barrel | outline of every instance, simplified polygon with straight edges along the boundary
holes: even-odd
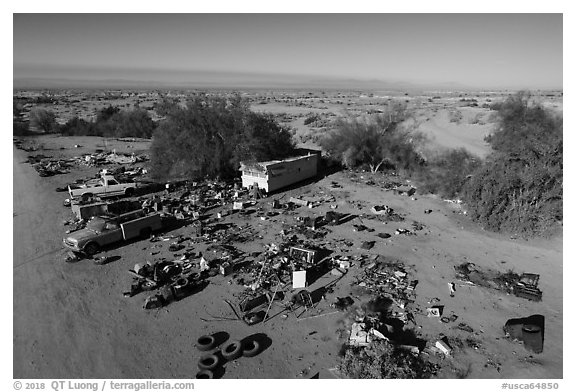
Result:
[[[543,350],[543,336],[541,328],[538,326],[530,324],[527,324],[522,327],[522,340],[524,341],[524,345],[526,349],[535,353],[541,353]]]

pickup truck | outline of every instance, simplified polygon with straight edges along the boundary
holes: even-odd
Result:
[[[113,176],[108,175],[104,175],[99,179],[91,180],[83,184],[75,184],[67,186],[71,198],[75,198],[80,197],[85,198],[89,198],[93,196],[106,197],[126,195],[127,196],[131,196],[134,194],[137,184],[133,182],[122,183],[114,178]]]
[[[138,210],[117,216],[100,216],[94,217],[87,223],[86,228],[73,232],[63,239],[64,246],[75,252],[82,252],[89,255],[93,255],[99,251],[101,247],[125,240],[140,237],[145,238],[149,237],[152,232],[162,228],[162,222],[159,214],[146,215],[143,210]]]

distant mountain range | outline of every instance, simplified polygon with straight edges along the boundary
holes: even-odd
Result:
[[[27,76],[14,76],[13,83],[14,89],[68,88],[210,88],[292,88],[339,89],[382,90],[405,90],[409,91],[427,89],[458,89],[462,91],[471,87],[453,83],[431,84],[420,84],[411,82],[395,81],[385,81],[378,79],[362,79],[293,75],[266,74],[231,72],[201,71],[188,72],[180,71],[169,71],[165,73],[158,71],[150,72],[136,71],[128,76],[124,71],[121,77],[105,77],[78,75],[67,77],[56,75],[47,77]]]
[[[31,74],[26,72],[18,72],[16,66],[12,85],[17,89],[37,89],[114,88],[208,88],[231,89],[242,88],[323,89],[368,90],[387,90],[411,92],[440,90],[445,91],[476,91],[496,88],[492,86],[467,86],[456,82],[434,83],[422,83],[406,81],[388,81],[377,79],[369,79],[326,77],[299,75],[263,74],[243,72],[150,70],[75,70],[67,73],[62,70],[49,70],[45,72],[48,76],[38,77],[39,71]],[[507,86],[503,86],[495,89],[504,90]]]

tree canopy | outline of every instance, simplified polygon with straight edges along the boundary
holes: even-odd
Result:
[[[229,178],[236,175],[241,161],[259,161],[285,158],[294,153],[294,145],[288,128],[280,126],[270,115],[251,112],[247,101],[238,96],[227,99],[220,97],[197,96],[188,100],[185,106],[181,106],[176,103],[163,103],[162,113],[167,117],[159,125],[154,134],[151,148],[152,172],[156,178],[193,178],[212,177]]]
[[[59,127],[54,112],[41,108],[37,107],[32,109],[30,113],[30,124],[34,127],[46,133],[53,133],[58,131]]]
[[[525,235],[537,234],[542,235],[550,234],[563,218],[562,208],[563,204],[563,123],[561,115],[546,109],[537,103],[530,103],[530,96],[525,93],[520,93],[507,99],[498,109],[498,127],[488,139],[494,150],[484,164],[472,177],[463,190],[472,217],[485,225],[492,230],[504,230]]]
[[[146,110],[139,108],[127,111],[122,111],[118,108],[109,106],[98,111],[95,122],[91,122],[75,117],[71,119],[61,127],[61,134],[66,135],[93,136],[151,138],[156,125],[148,114]]]
[[[334,130],[320,140],[320,144],[330,155],[338,160],[346,167],[355,168],[366,166],[373,172],[377,172],[381,168],[387,168],[411,172],[423,163],[422,157],[417,153],[416,144],[422,137],[407,126],[407,121],[410,117],[405,105],[400,103],[393,103],[388,105],[384,113],[375,115],[365,119],[349,118],[342,118],[338,119]]]

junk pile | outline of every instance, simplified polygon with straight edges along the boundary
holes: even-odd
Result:
[[[144,306],[145,309],[150,309],[162,307],[167,305],[175,300],[180,300],[202,289],[207,283],[203,274],[192,272],[194,266],[193,262],[187,259],[173,261],[162,261],[151,264],[136,264],[133,269],[128,271],[133,277],[130,291],[123,294],[130,297],[146,291],[159,290],[154,294],[149,296],[145,299]]]
[[[119,154],[114,151],[112,152],[106,152],[102,151],[92,154],[87,154],[80,157],[73,158],[79,163],[83,164],[87,166],[98,166],[106,164],[132,164],[149,160],[146,155],[127,154]]]
[[[30,163],[38,173],[41,177],[54,176],[52,175],[63,174],[68,173],[71,165],[71,160],[57,159],[51,159],[51,157],[45,156],[40,154],[35,156],[28,156],[28,163]]]
[[[400,262],[384,260],[380,261],[381,256],[377,256],[372,262],[364,267],[364,272],[358,275],[354,280],[353,284],[374,295],[381,296],[385,296],[391,298],[400,308],[405,309],[407,305],[413,302],[414,294],[414,290],[418,282],[417,280],[410,280],[406,271]]]
[[[505,292],[509,294],[513,294],[519,297],[535,301],[540,301],[542,297],[542,291],[538,289],[539,275],[536,274],[526,273],[519,275],[511,271],[503,273],[489,269],[481,269],[473,263],[466,262],[454,267],[456,271],[456,277],[468,283]]]
[[[399,311],[394,302],[390,297],[384,296],[375,296],[362,306],[362,312],[356,315],[354,322],[351,326],[347,344],[350,346],[362,347],[367,346],[374,340],[385,340],[392,344],[399,349],[406,350],[417,355],[426,347],[426,340],[420,338],[416,336],[411,328],[406,326],[408,322],[414,323],[411,313]]]
[[[358,288],[367,293],[372,297],[368,302],[362,305],[362,312],[356,314],[354,322],[351,326],[348,340],[348,344],[352,346],[367,346],[372,340],[383,339],[417,354],[425,347],[426,342],[418,338],[405,327],[408,323],[415,323],[411,305],[414,301],[414,291],[418,281],[409,279],[408,274],[400,262],[389,260],[380,260],[380,255],[371,258],[363,268],[365,272],[355,277],[351,285]],[[361,265],[365,264],[367,260],[362,260]]]
[[[396,186],[393,190],[394,194],[400,195],[411,196],[415,194],[416,190],[417,189],[409,185],[402,185],[400,186]]]
[[[378,205],[370,207],[372,214],[364,214],[360,215],[361,218],[366,219],[373,220],[377,220],[383,222],[399,222],[404,221],[405,218],[401,215],[397,213],[393,209],[386,205]]]

